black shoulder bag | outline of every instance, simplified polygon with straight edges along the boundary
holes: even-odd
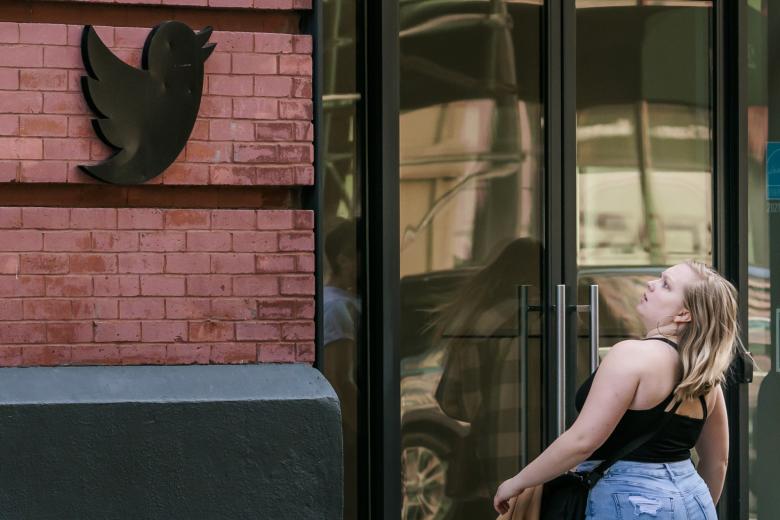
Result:
[[[615,462],[628,455],[652,439],[669,421],[680,405],[679,401],[659,422],[657,427],[653,430],[640,436],[627,444],[608,459],[589,472],[576,472],[570,471],[544,484],[542,494],[540,520],[580,520],[585,519],[589,492],[604,475],[604,474]]]

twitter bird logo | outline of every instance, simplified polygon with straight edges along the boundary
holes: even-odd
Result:
[[[209,27],[197,33],[181,22],[169,21],[156,26],[150,33],[144,45],[141,70],[122,61],[108,49],[90,25],[84,27],[81,44],[82,56],[88,76],[83,76],[81,84],[86,101],[97,117],[92,123],[97,135],[116,151],[112,156],[100,163],[92,165],[79,165],[81,169],[93,177],[106,182],[124,185],[142,183],[162,173],[176,158],[184,147],[192,131],[200,105],[203,83],[205,61],[213,51],[216,44],[206,44],[213,30]]]

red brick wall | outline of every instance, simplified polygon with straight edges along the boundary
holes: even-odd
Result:
[[[276,362],[312,362],[314,357],[314,288],[313,215],[311,211],[246,209],[0,206],[0,366],[83,364],[160,364]],[[193,134],[177,162],[149,184],[207,186],[216,191],[227,185],[308,185],[313,183],[311,37],[303,35],[214,31],[216,50],[207,62],[202,104]],[[0,22],[0,183],[28,183],[32,191],[41,183],[77,186],[97,182],[77,169],[77,165],[105,158],[109,150],[94,136],[89,122],[91,115],[80,93],[79,79],[84,73],[78,45],[82,26],[68,25]],[[115,53],[137,67],[140,62],[140,49],[150,28],[100,27],[98,33]],[[280,9],[305,8],[307,3],[296,0],[100,1],[101,2]]]

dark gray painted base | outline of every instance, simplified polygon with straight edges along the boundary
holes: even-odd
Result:
[[[340,413],[336,395],[318,371],[306,365],[249,365],[229,366],[0,368],[0,519],[172,519],[340,519],[342,507],[342,459]]]

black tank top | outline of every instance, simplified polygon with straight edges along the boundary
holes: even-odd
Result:
[[[703,409],[703,418],[695,418],[674,414],[655,437],[623,459],[628,461],[657,463],[682,461],[690,458],[690,451],[696,443],[707,418],[707,407],[705,398],[701,395],[699,399]],[[593,460],[604,460],[632,440],[654,428],[660,418],[667,413],[665,409],[673,399],[673,392],[656,406],[645,410],[627,410],[609,437],[588,459]],[[592,384],[596,371],[578,389],[575,400],[575,405],[578,412],[582,409]],[[677,344],[665,338],[644,338],[649,339],[657,339],[665,342],[677,349]]]

